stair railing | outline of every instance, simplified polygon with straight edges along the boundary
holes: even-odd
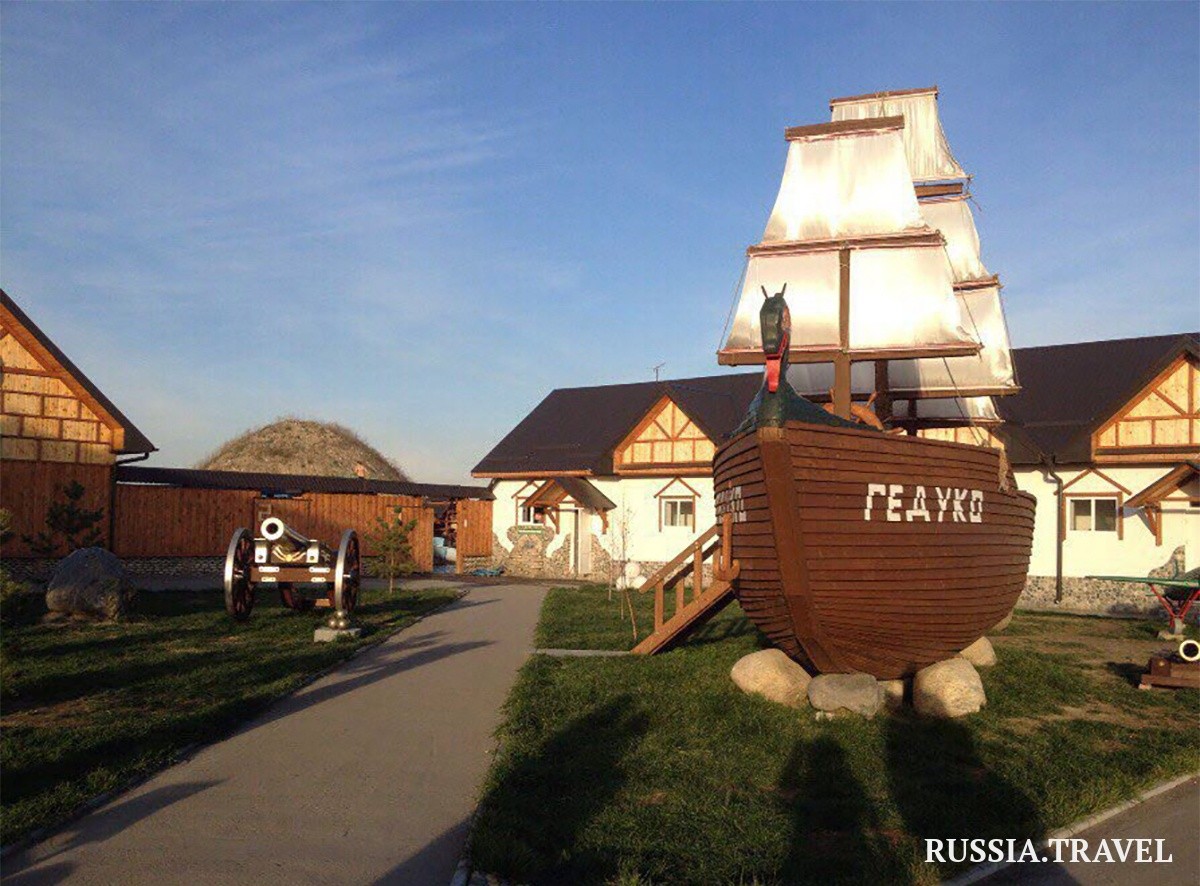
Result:
[[[712,557],[712,575],[714,582],[730,583],[737,577],[741,565],[731,559],[732,516],[726,513],[722,519],[696,538],[678,555],[659,569],[638,589],[639,593],[654,592],[654,631],[658,632],[668,620],[665,616],[666,592],[674,590],[675,604],[672,619],[681,615],[689,604],[700,598],[704,591],[704,562]],[[685,581],[690,575],[692,579],[691,601],[685,600]]]

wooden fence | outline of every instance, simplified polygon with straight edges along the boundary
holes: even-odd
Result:
[[[0,506],[13,513],[12,537],[3,544],[3,557],[19,558],[32,556],[22,539],[22,535],[34,535],[45,529],[45,518],[50,504],[63,500],[63,487],[73,481],[79,482],[86,490],[80,507],[105,510],[104,519],[98,524],[103,545],[109,544],[109,506],[113,468],[108,465],[101,465],[30,461],[4,460],[0,467]]]
[[[493,502],[489,500],[470,500],[464,499],[457,502],[457,553],[460,559],[465,557],[488,556],[492,554],[493,531],[492,508]]]
[[[0,469],[0,506],[14,512],[13,537],[4,543],[2,554],[9,559],[33,556],[20,537],[43,529],[49,504],[62,500],[62,487],[74,480],[85,486],[84,508],[104,508],[104,519],[99,523],[103,543],[119,556],[131,558],[224,556],[234,530],[243,526],[255,532],[265,516],[278,516],[301,533],[335,545],[346,528],[357,529],[365,556],[373,555],[369,538],[378,517],[390,517],[398,510],[403,520],[417,520],[410,538],[416,570],[425,572],[433,570],[434,509],[419,497],[399,495],[312,493],[289,499],[262,498],[257,490],[208,489],[113,483],[112,466],[6,461]],[[460,556],[486,556],[492,552],[492,501],[458,500],[458,541]]]
[[[433,570],[433,510],[419,498],[409,496],[312,493],[289,499],[261,498],[257,491],[183,488],[119,484],[117,488],[114,552],[123,557],[187,557],[224,555],[235,528],[245,527],[256,533],[260,521],[268,516],[278,516],[302,534],[336,545],[344,530],[351,527],[359,533],[364,555],[372,555],[369,535],[378,516],[391,517],[398,508],[403,519],[418,521],[410,539],[417,571]]]

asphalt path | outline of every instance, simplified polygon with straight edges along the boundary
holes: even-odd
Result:
[[[1071,861],[1073,847],[1064,843],[1058,856],[1065,860],[1061,863],[1024,863],[1011,866],[982,881],[990,886],[1002,884],[1032,884],[1036,886],[1065,886],[1070,883],[1085,886],[1196,886],[1200,881],[1200,778],[1195,777],[1169,791],[1157,795],[1105,821],[1074,835],[1071,839],[1085,842],[1078,845],[1082,855],[1079,860]],[[1117,858],[1114,840],[1131,847],[1125,862],[1096,860],[1102,841],[1107,841],[1109,854]],[[1137,844],[1126,844],[1131,840],[1150,840],[1144,846],[1143,861],[1137,861]],[[1162,840],[1161,852],[1157,840]]]
[[[544,587],[516,584],[471,587],[463,598],[385,641],[276,705],[226,740],[204,748],[2,865],[5,884],[180,884],[279,883],[295,884],[448,883],[461,853],[478,792],[490,762],[502,704],[530,650]]]

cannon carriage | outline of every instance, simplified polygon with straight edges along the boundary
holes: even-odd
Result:
[[[350,528],[344,532],[336,551],[321,541],[310,539],[289,527],[279,517],[269,517],[261,522],[259,536],[254,537],[248,529],[240,528],[235,531],[228,548],[224,570],[224,589],[227,612],[239,622],[248,619],[253,608],[258,586],[267,585],[278,589],[282,604],[298,612],[327,606],[339,613],[350,614],[356,607],[361,577],[361,556],[357,533]]]

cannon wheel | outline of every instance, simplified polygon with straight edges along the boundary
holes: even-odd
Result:
[[[304,612],[311,610],[315,606],[315,601],[296,593],[290,585],[281,585],[279,589],[281,602],[286,607],[295,611]]]
[[[235,620],[244,621],[249,618],[254,604],[254,589],[250,579],[254,547],[253,538],[247,529],[239,528],[234,533],[228,548],[224,572],[224,584],[225,600],[227,611]]]
[[[343,535],[339,547],[334,581],[333,602],[335,611],[352,612],[357,604],[361,572],[360,550],[357,535],[352,529],[347,529]]]

